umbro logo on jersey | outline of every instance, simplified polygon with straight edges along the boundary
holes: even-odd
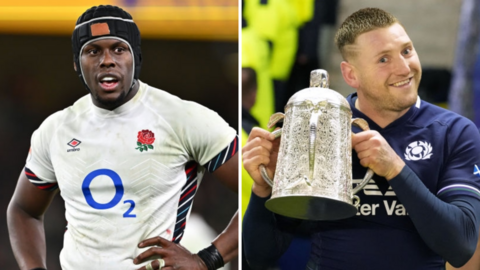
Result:
[[[68,152],[80,151],[80,148],[75,148],[82,143],[78,140],[74,138],[75,139],[73,139],[69,142],[66,144],[68,145],[73,148],[71,149],[67,149],[67,153]]]
[[[404,155],[406,160],[413,161],[430,159],[433,153],[432,152],[432,148],[431,144],[425,141],[417,141],[410,143],[407,147]]]

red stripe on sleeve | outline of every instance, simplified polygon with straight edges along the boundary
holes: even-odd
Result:
[[[38,178],[35,174],[27,172],[26,170],[25,173],[25,174],[33,177],[37,177]]]
[[[196,166],[196,165],[197,164],[193,165],[189,168],[187,168],[185,172],[187,173],[185,174],[189,174]]]
[[[234,147],[232,153],[231,157],[232,156],[235,154],[236,150],[236,148],[238,137],[235,137],[234,142]]]
[[[196,189],[197,185],[194,185],[191,189],[180,198],[180,200],[182,200],[190,193],[194,190]]]
[[[53,183],[51,184],[39,186],[36,186],[39,188],[43,190],[44,189],[48,189],[56,185],[57,184]]]

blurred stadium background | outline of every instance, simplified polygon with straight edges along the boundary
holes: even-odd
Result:
[[[5,221],[6,209],[25,161],[29,147],[31,134],[47,116],[70,105],[76,100],[87,93],[73,70],[73,57],[71,49],[71,35],[78,17],[86,10],[94,5],[107,4],[120,6],[130,13],[139,27],[142,38],[143,65],[140,79],[146,83],[174,94],[184,99],[195,101],[216,111],[234,128],[238,128],[238,0],[107,0],[103,1],[85,0],[70,1],[54,0],[36,1],[32,0],[2,1],[0,3],[0,50],[2,54],[0,62],[0,161],[1,166],[0,209]],[[214,234],[221,232],[237,208],[238,200],[236,195],[221,185],[212,176],[205,176],[196,198],[193,211],[203,217],[198,226]],[[59,270],[59,253],[63,244],[63,234],[66,224],[62,198],[57,196],[46,215],[45,224],[47,242],[48,270]],[[0,222],[0,269],[18,269],[10,246],[6,222]],[[238,269],[238,262],[233,261],[230,269]],[[187,231],[193,228],[187,224]]]

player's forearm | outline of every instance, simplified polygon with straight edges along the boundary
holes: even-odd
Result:
[[[475,249],[477,243],[478,231],[477,231],[480,220],[480,202],[476,198],[468,197],[461,197],[454,198],[449,202],[444,202],[431,193],[411,169],[406,166],[401,173],[390,181],[391,186],[395,191],[398,197],[405,207],[417,230],[427,245],[455,267],[461,266],[469,260]]]
[[[252,192],[248,207],[244,216],[242,229],[243,251],[251,269],[266,269],[279,259],[290,244],[293,237],[289,230],[284,230],[283,225],[287,224],[292,228],[298,225],[297,220],[289,219],[285,217],[283,221],[287,221],[278,223],[275,215],[264,206],[269,197],[265,198],[261,198]],[[279,225],[283,227],[280,229]]]
[[[23,270],[27,270],[37,268],[46,268],[46,245],[43,221],[43,217],[39,218],[35,218],[27,214],[19,207],[15,203],[11,202],[7,211],[7,221],[11,246],[20,269]]]
[[[446,266],[446,270],[455,270],[453,269],[460,270],[476,270],[480,269],[480,239],[479,239],[476,250],[474,254],[470,260],[463,266],[459,268],[455,268],[452,266],[447,262]]]
[[[237,213],[234,215],[229,224],[226,228],[213,242],[214,245],[222,256],[224,262],[226,263],[230,261],[238,255],[238,210]]]

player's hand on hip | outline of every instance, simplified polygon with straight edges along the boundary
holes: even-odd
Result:
[[[252,190],[257,196],[264,197],[270,196],[271,188],[263,179],[260,172],[259,167],[261,164],[265,165],[267,172],[271,179],[273,179],[276,167],[278,153],[279,149],[280,139],[276,140],[273,134],[261,128],[253,128],[245,145],[242,149],[243,164],[245,168],[254,181],[252,188]]]
[[[398,175],[405,165],[405,163],[396,153],[387,142],[384,137],[380,135],[377,131],[371,130],[363,131],[352,135],[352,146],[355,150],[362,166],[372,169],[377,175],[382,176],[389,180]]]
[[[143,248],[150,247],[150,248],[137,256],[134,260],[134,264],[139,264],[147,261],[151,261],[151,268],[155,270],[159,269],[166,270],[182,270],[207,270],[207,267],[201,258],[197,255],[192,253],[182,246],[167,240],[167,239],[157,236],[157,237],[146,239],[139,243],[138,247]],[[139,270],[149,270],[148,264],[138,269]],[[163,260],[164,267],[159,267]],[[161,260],[156,258],[161,257]]]

